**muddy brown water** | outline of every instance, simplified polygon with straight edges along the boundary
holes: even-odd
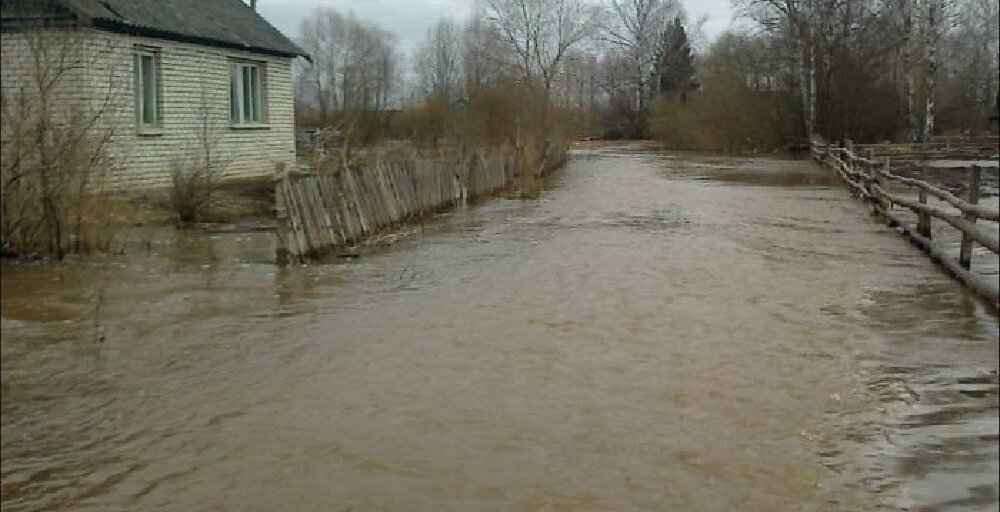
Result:
[[[806,162],[671,155],[622,146],[579,151],[534,200],[497,199],[435,218],[396,245],[355,259],[285,269],[273,266],[273,237],[267,233],[153,233],[122,257],[52,266],[4,266],[2,276],[2,497],[3,511],[230,511],[647,510],[740,511],[996,510],[998,501],[998,323],[996,315],[896,235],[873,221],[828,173]]]

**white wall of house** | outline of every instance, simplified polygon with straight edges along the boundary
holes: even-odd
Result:
[[[111,184],[116,188],[155,187],[169,185],[174,166],[192,164],[208,144],[214,162],[222,167],[227,177],[269,176],[282,166],[290,168],[295,164],[293,82],[291,74],[291,59],[202,45],[118,34],[87,29],[74,35],[74,44],[80,44],[86,50],[79,62],[82,69],[69,74],[63,86],[71,91],[72,101],[62,94],[67,107],[89,100],[94,109],[105,110],[101,123],[111,132],[110,150],[116,163],[110,171]],[[231,64],[236,61],[257,64],[263,73],[262,99],[264,118],[261,123],[231,123],[230,118]],[[152,50],[157,56],[159,125],[154,129],[141,129],[137,112],[135,53],[138,49]],[[22,65],[29,62],[22,38],[14,34],[3,34],[2,49],[6,64],[12,54]],[[25,75],[4,64],[3,81],[4,95]]]
[[[215,162],[220,163],[228,177],[268,176],[280,166],[292,167],[295,161],[293,84],[290,59],[186,43],[113,34],[98,34],[98,52],[103,44],[115,49],[108,54],[127,73],[115,72],[125,94],[117,118],[112,150],[123,165],[116,173],[115,182],[151,186],[169,184],[171,168],[176,165],[191,165],[195,155],[203,152],[206,142],[210,146]],[[262,100],[265,119],[260,123],[243,124],[230,122],[231,65],[234,61],[256,63],[263,71]],[[158,58],[160,127],[155,130],[140,130],[136,110],[134,50],[138,47],[154,50]],[[94,84],[108,81],[106,74],[95,74]]]
[[[4,123],[16,122],[20,116],[35,116],[45,109],[49,110],[52,121],[64,122],[69,114],[86,107],[88,98],[80,92],[90,90],[85,71],[88,63],[86,50],[93,36],[88,32],[46,30],[29,33],[13,32],[0,32],[0,88],[2,88]],[[39,91],[43,88],[47,90],[44,101]]]

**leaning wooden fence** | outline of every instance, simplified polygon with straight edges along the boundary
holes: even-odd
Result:
[[[872,146],[855,146],[848,142],[846,147],[836,147],[814,141],[811,146],[814,159],[834,169],[849,187],[853,195],[869,203],[875,213],[883,217],[902,234],[923,250],[955,277],[992,303],[995,307],[1000,308],[1000,284],[995,276],[991,279],[971,272],[973,243],[978,243],[993,253],[1000,255],[997,225],[987,226],[976,223],[980,219],[995,222],[1000,221],[1000,210],[979,204],[982,175],[982,167],[975,165],[969,167],[968,197],[963,198],[923,180],[899,175],[893,172],[891,158],[878,159],[875,155],[876,148]],[[932,242],[932,219],[937,219],[960,231],[962,236],[959,256],[957,260]],[[917,200],[890,191],[889,182],[916,188],[918,193]],[[913,211],[918,219],[915,227],[893,209],[897,205]],[[957,210],[957,214],[944,208],[928,203],[928,196],[933,196]],[[863,149],[869,154],[865,157],[857,154]]]
[[[522,170],[524,152],[513,147],[490,152],[476,151],[459,158],[393,158],[380,160],[362,169],[354,168],[329,175],[305,173],[287,173],[276,184],[277,225],[279,260],[301,260],[322,255],[340,247],[353,245],[379,232],[476,197],[492,194],[509,187]],[[522,171],[538,176],[562,164],[566,157],[566,147],[547,144],[538,161]]]

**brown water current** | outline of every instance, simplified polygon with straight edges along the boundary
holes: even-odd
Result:
[[[996,314],[890,230],[876,223],[828,172],[803,161],[729,158],[651,152],[636,146],[580,149],[535,199],[497,199],[436,217],[394,246],[354,259],[284,269],[274,266],[272,233],[159,232],[155,242],[131,246],[127,256],[73,262],[56,266],[4,265],[2,275],[2,511],[442,511],[446,510],[581,511],[990,511],[998,509],[998,322]]]

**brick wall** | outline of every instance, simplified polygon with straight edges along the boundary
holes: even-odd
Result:
[[[110,170],[111,182],[115,187],[131,188],[169,185],[171,167],[188,162],[209,143],[215,161],[223,164],[227,177],[271,176],[280,163],[291,168],[295,161],[293,93],[290,59],[233,50],[83,29],[73,35],[83,54],[80,66],[62,83],[61,101],[104,111],[101,126],[111,132],[110,150],[115,157],[116,167]],[[233,58],[259,63],[264,71],[264,102],[265,122],[250,129],[229,122],[230,64]],[[140,132],[136,114],[134,53],[137,46],[155,49],[159,59],[161,128],[153,132]],[[30,62],[22,35],[5,33],[2,38],[4,96],[27,74],[17,71]]]

